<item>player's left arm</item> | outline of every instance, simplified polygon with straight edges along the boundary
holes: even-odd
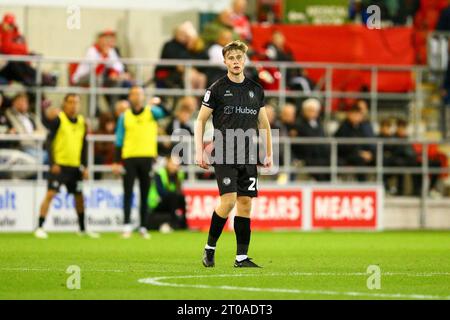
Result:
[[[150,100],[151,110],[150,108],[153,117],[155,120],[159,120],[164,118],[170,115],[170,113],[161,102],[161,99],[157,97],[155,97]]]
[[[268,119],[265,107],[261,107],[259,111],[258,118],[258,126],[260,130],[260,133],[262,133],[265,144],[266,155],[264,161],[264,167],[268,167],[272,166],[273,159],[272,148],[272,137],[270,123]]]
[[[124,141],[125,131],[124,118],[124,114],[121,114],[119,117],[116,128],[115,135],[116,136],[115,143],[115,147],[114,160],[112,166],[112,170],[114,174],[118,175],[122,172],[122,167],[120,163],[122,159],[121,160],[122,149]]]

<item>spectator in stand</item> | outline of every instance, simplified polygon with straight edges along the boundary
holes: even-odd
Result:
[[[164,44],[161,54],[161,59],[189,60],[193,58],[191,53],[189,50],[189,44],[195,36],[196,32],[191,22],[186,22],[175,28],[174,37]],[[156,86],[159,88],[184,88],[184,83],[185,65],[178,65],[176,66],[158,66],[155,71]],[[204,89],[206,86],[206,75],[200,72],[196,68],[192,68],[190,74],[190,84],[192,89]]]
[[[286,136],[293,137],[297,137],[298,135],[297,116],[297,110],[296,106],[290,103],[286,103],[281,109],[280,115],[281,131],[281,135]]]
[[[295,60],[294,55],[292,51],[286,44],[286,39],[284,35],[281,31],[274,31],[271,40],[265,46],[265,55],[270,61],[283,62],[294,62]],[[306,71],[300,68],[296,69],[291,68],[287,70],[286,83],[287,88],[294,90],[300,90],[309,93],[312,91],[313,83],[308,77]]]
[[[232,32],[226,29],[222,29],[219,33],[215,43],[211,45],[208,51],[209,62],[212,64],[221,64],[218,66],[208,68],[208,87],[217,80],[222,77],[226,74],[227,70],[223,65],[223,57],[222,50],[225,45],[233,41]]]
[[[403,144],[399,145],[393,145],[393,162],[396,167],[419,167],[418,156],[413,147],[412,144]],[[407,122],[401,119],[397,119],[396,128],[395,138],[407,140],[409,138],[408,133]],[[412,175],[413,179],[413,195],[420,195],[421,189],[421,175]],[[397,184],[396,188],[400,194],[405,194],[404,185],[404,174],[393,175],[397,178]]]
[[[340,144],[338,147],[338,156],[340,165],[353,166],[370,166],[374,164],[375,156],[375,151],[372,145],[358,144]],[[364,115],[360,108],[355,104],[347,113],[347,118],[341,124],[335,134],[335,138],[373,138],[364,129],[363,123],[364,121]],[[366,174],[357,173],[356,177],[358,181],[363,182],[367,180]]]
[[[112,164],[114,159],[115,147],[113,141],[109,142],[96,142],[94,146],[95,164],[106,165]],[[98,129],[93,134],[100,135],[114,135],[115,131],[116,121],[113,114],[110,112],[102,112],[99,117],[99,125]],[[94,175],[94,179],[99,180],[102,176],[100,172],[96,172]]]
[[[394,153],[395,161],[395,165],[399,167],[422,167],[421,155],[418,155],[412,144],[395,145]],[[397,121],[396,138],[405,140],[409,139],[408,128],[408,124],[405,120],[399,119]],[[420,196],[422,189],[423,178],[421,174],[412,174],[413,186],[413,195]],[[434,196],[438,194],[436,189],[439,176],[439,174],[430,174],[430,183],[429,187],[430,195]],[[398,184],[397,185],[398,190],[404,194],[404,175],[400,173],[397,177]],[[428,159],[429,168],[440,168],[441,166],[440,160]]]
[[[195,60],[200,60],[205,61],[209,59],[208,52],[207,52],[204,40],[199,36],[198,32],[194,28],[194,32],[190,35],[188,44],[188,48],[190,55],[190,59]],[[207,86],[208,80],[207,75],[208,77],[208,67],[204,66],[198,66],[193,69],[197,74],[197,78],[200,84],[196,87],[203,88]]]
[[[175,29],[173,38],[164,44],[160,58],[163,59],[170,59],[185,60],[190,58],[190,55],[187,46],[189,39],[188,33],[180,25]],[[183,88],[184,86],[183,75],[185,66],[179,65],[177,66],[158,66],[155,71],[156,86],[160,88]]]
[[[204,42],[199,35],[198,32],[194,26],[191,21],[185,21],[181,26],[185,31],[187,33],[188,39],[186,46],[188,51],[190,60],[208,60]],[[195,67],[190,69],[189,77],[190,85],[192,89],[205,89],[207,82],[207,77],[205,73],[205,68],[199,67]]]
[[[298,136],[301,137],[315,138],[319,137],[324,138],[327,136],[319,118],[320,117],[321,107],[320,101],[314,98],[311,98],[304,101],[302,105],[302,114],[298,128]],[[323,144],[319,144],[315,145],[311,144],[299,145],[299,153],[300,157],[304,162],[306,166],[330,166],[330,150],[329,145]],[[317,181],[330,181],[330,174],[318,173],[314,173],[310,175]]]
[[[297,110],[296,106],[290,103],[286,103],[281,109],[280,116],[280,136],[282,137],[297,138],[299,135],[299,131],[297,119]],[[301,149],[300,145],[296,144],[291,144],[291,150],[290,148],[291,156],[291,160],[293,164],[298,164],[301,159],[300,153]],[[297,176],[292,172],[289,176],[289,180],[293,181]],[[285,159],[283,159],[284,164]]]
[[[271,104],[266,104],[265,107],[267,116],[270,126],[272,133],[272,137],[279,137],[280,135],[280,130],[282,125],[278,117],[278,113],[276,108]],[[281,151],[279,155],[278,163],[284,163],[283,154]]]
[[[219,33],[224,29],[229,30],[232,34],[232,40],[239,40],[240,38],[238,34],[234,30],[232,18],[233,13],[231,9],[226,9],[220,13],[215,20],[205,25],[202,35],[201,34],[202,38],[205,42],[206,47],[210,46],[216,42],[219,36]]]
[[[443,94],[444,104],[448,106],[446,107],[450,107],[450,41],[449,39],[448,48],[448,55],[449,57],[447,65],[447,69],[444,77],[443,90]]]
[[[6,105],[4,102],[3,94],[0,91],[0,134],[5,134],[9,133],[10,128],[9,125],[8,120],[5,114],[6,110]],[[4,148],[8,146],[8,143],[3,141],[1,141],[0,144],[0,148]]]
[[[274,106],[270,104],[266,104],[265,107],[268,119],[272,130],[277,129],[275,130],[280,130],[281,126],[281,124],[279,120],[278,119],[277,111]]]
[[[120,60],[116,50],[111,47],[111,32],[109,31],[98,33],[95,44],[88,48],[85,57],[87,59],[99,61],[95,70],[97,85],[109,88],[119,87],[128,88],[132,86],[131,76],[126,72],[123,64]],[[82,62],[77,67],[73,75],[71,80],[73,84],[83,86],[88,86],[90,82],[90,64],[87,62]],[[107,102],[108,102],[111,109],[119,98],[117,95],[106,95]],[[106,60],[110,60],[107,62],[103,62]]]
[[[450,4],[449,6],[442,10],[440,14],[439,19],[436,26],[436,31],[450,32]]]
[[[6,66],[8,62],[4,58],[0,58],[0,85],[7,85],[9,81],[8,79],[4,77],[1,73],[1,69],[2,70],[4,66]],[[1,47],[1,43],[0,45]]]
[[[119,59],[123,58],[122,57],[121,49],[118,47],[117,42],[117,33],[113,30],[108,29],[102,32],[107,36],[107,41],[109,42],[109,46],[115,51]],[[124,71],[128,73],[128,69],[127,65],[124,65]],[[122,98],[126,99],[126,95]]]
[[[171,135],[181,129],[192,136],[193,136],[193,129],[191,121],[193,114],[196,110],[198,104],[196,98],[192,97],[185,97],[180,100],[173,117],[167,126],[165,131],[167,135]]]
[[[106,37],[106,41],[110,44],[108,44],[110,48],[112,48],[116,53],[117,57],[121,58],[122,56],[121,51],[117,44],[117,35],[115,31],[110,29],[107,29],[102,32],[103,34]],[[125,66],[124,66],[125,68],[127,67]]]
[[[232,5],[231,22],[233,26],[234,31],[240,36],[241,40],[251,43],[252,39],[251,25],[248,17],[246,14],[247,4],[247,0],[233,0]]]
[[[372,124],[369,119],[369,105],[367,101],[363,99],[359,99],[356,103],[357,106],[361,111],[363,115],[363,121],[361,124],[363,130],[366,136],[370,137],[374,137],[375,136],[374,131]]]
[[[290,103],[286,103],[281,109],[280,116],[280,136],[295,138],[299,136],[299,131],[297,117],[297,110],[296,106]],[[291,152],[292,159],[300,159],[299,145],[292,145]]]
[[[393,167],[396,165],[394,155],[395,145],[391,144],[383,144],[383,166],[388,167]],[[390,139],[394,138],[392,121],[389,119],[384,119],[380,122],[379,133],[378,137],[382,139]],[[388,193],[392,195],[396,194],[398,190],[396,186],[389,186],[389,179],[396,176],[392,174],[383,174],[383,181],[385,189]]]
[[[170,121],[167,125],[164,131],[164,135],[172,136],[172,143],[168,142],[163,142],[159,145],[160,155],[166,156],[170,155],[173,147],[176,143],[181,142],[180,138],[194,135],[192,123],[192,116],[196,109],[197,109],[198,103],[195,97],[183,97],[178,103],[173,116]],[[178,155],[181,157],[184,155],[182,153]]]
[[[284,35],[281,31],[275,30],[272,35],[271,41],[265,45],[265,55],[272,61],[278,61],[287,62],[294,61],[294,55],[290,48],[286,44],[286,40]]]
[[[31,55],[24,37],[20,33],[15,20],[15,16],[10,13],[4,14],[4,16],[0,25],[0,54],[11,55]],[[0,71],[0,78],[1,78],[7,81],[16,81],[28,86],[32,86],[36,85],[36,80],[37,72],[28,62],[18,61],[8,61]],[[48,86],[54,86],[56,83],[56,77],[43,72],[42,77],[42,84]]]
[[[198,32],[194,29],[192,33],[190,34],[189,39],[187,46],[188,50],[190,54],[190,59],[195,60],[202,60],[204,61],[209,59],[205,44],[203,40],[198,34]],[[205,75],[204,78],[207,83],[207,67],[199,66],[194,69],[200,73]]]
[[[5,115],[6,108],[4,102],[4,100],[2,92],[0,92],[0,134],[8,134],[10,129],[9,126],[8,120]],[[11,146],[10,142],[0,140],[0,150],[3,149],[7,149],[11,147]],[[0,171],[0,179],[9,179],[12,177],[11,176],[10,172],[6,172]]]
[[[12,99],[12,107],[8,109],[5,113],[10,128],[9,133],[14,134],[45,134],[46,131],[39,118],[35,115],[29,112],[29,105],[28,96],[24,93],[19,93]],[[21,150],[37,159],[39,155],[35,141],[23,140],[18,144]]]

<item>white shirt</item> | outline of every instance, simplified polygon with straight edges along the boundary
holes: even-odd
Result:
[[[104,59],[113,60],[113,61],[105,64],[107,68],[113,69],[119,73],[124,73],[124,65],[120,61],[118,56],[116,52],[113,48],[109,49],[107,58],[105,58],[102,56],[95,46],[91,46],[87,51],[85,58],[88,59],[92,59],[100,61]],[[85,62],[81,62],[78,66],[75,72],[72,77],[72,81],[75,83],[79,82],[81,78],[85,77],[85,76],[89,75],[90,67],[89,63]]]
[[[223,47],[218,44],[214,44],[209,48],[208,52],[209,60],[212,63],[223,64],[223,63],[224,57],[223,59],[222,51]],[[222,68],[226,69],[225,68],[224,65]]]
[[[29,134],[33,134],[34,132],[34,127],[32,121],[27,116],[23,114],[19,114],[18,117],[18,118],[22,124],[24,128],[26,133]]]
[[[317,128],[318,126],[318,122],[315,120],[310,120],[309,123],[312,128]]]

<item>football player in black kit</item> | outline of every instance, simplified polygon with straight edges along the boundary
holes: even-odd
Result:
[[[272,140],[270,126],[264,106],[264,91],[260,85],[244,76],[244,66],[246,59],[247,46],[242,41],[233,41],[225,46],[222,51],[227,70],[227,74],[209,87],[205,94],[195,128],[196,164],[204,169],[208,169],[210,164],[204,148],[203,139],[205,125],[209,117],[213,115],[214,135],[214,161],[213,165],[220,194],[220,202],[213,213],[211,221],[207,243],[205,247],[202,262],[205,267],[214,267],[216,244],[221,234],[230,212],[237,204],[237,211],[234,221],[234,228],[236,236],[237,248],[235,267],[260,267],[247,256],[251,233],[250,217],[252,198],[257,196],[257,163],[267,168],[272,167]],[[258,130],[264,142],[265,156],[263,161],[257,162],[256,140],[254,138],[258,136]]]

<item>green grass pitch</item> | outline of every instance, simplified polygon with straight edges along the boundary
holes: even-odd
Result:
[[[0,234],[0,299],[450,299],[450,237],[448,232],[416,232],[313,232],[309,233],[289,232],[253,232],[249,255],[265,268],[259,269],[233,269],[235,246],[234,234],[229,232],[223,234],[218,244],[215,268],[205,269],[200,262],[206,234],[195,232],[177,232],[170,234],[153,233],[152,240],[143,240],[137,235],[125,240],[113,233],[103,234],[101,239],[80,238],[76,234],[62,233],[50,234],[49,240],[37,240],[30,234]],[[65,272],[70,265],[80,266],[82,287],[78,290],[69,290],[66,285],[67,278],[71,275]],[[368,289],[368,277],[377,275],[366,272],[369,265],[379,266],[381,272],[379,289]],[[369,283],[376,284],[371,277]]]

